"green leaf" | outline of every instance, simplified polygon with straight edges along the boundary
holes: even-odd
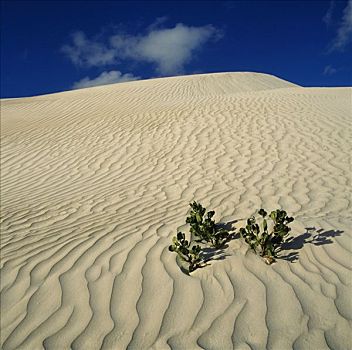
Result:
[[[179,241],[184,240],[185,236],[182,232],[178,232],[177,234],[177,238]]]
[[[210,219],[215,215],[215,211],[209,211],[207,214],[208,218]]]
[[[258,215],[260,215],[264,218],[267,214],[267,213],[264,209],[260,209],[258,213],[260,214]]]
[[[185,255],[188,255],[189,252],[187,248],[183,246],[182,245],[179,249],[180,252]]]
[[[196,213],[196,219],[198,223],[201,223],[202,222],[202,218],[200,214],[198,213]]]
[[[267,231],[267,223],[266,219],[263,219],[263,230],[266,231]]]

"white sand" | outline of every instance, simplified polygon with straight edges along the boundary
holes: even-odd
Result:
[[[1,100],[2,143],[1,166],[1,343],[3,349],[194,349],[351,349],[352,285],[351,141],[352,88],[302,88],[269,75],[252,73],[223,73],[138,81],[28,98]],[[295,217],[292,234],[301,237],[285,254],[298,253],[298,260],[291,262],[281,259],[270,267],[248,249],[240,239],[231,242],[225,260],[218,260],[188,276],[182,273],[176,263],[176,255],[166,249],[177,229],[186,229],[184,223],[189,204],[193,199],[216,211],[216,219],[225,222],[246,218],[261,207],[271,210],[281,207]],[[308,227],[315,227],[320,237],[303,244],[302,237]],[[240,221],[234,224],[237,229],[242,225]]]

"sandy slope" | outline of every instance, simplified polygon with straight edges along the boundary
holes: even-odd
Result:
[[[351,349],[352,293],[351,198],[351,88],[302,88],[269,75],[249,73],[227,73],[169,78],[133,82],[29,98],[3,100],[1,104],[2,137],[1,142],[1,209],[1,343],[3,349],[209,349]],[[177,229],[183,229],[189,201],[197,200],[207,207],[216,210],[216,219],[225,222],[246,218],[262,206],[270,210],[282,207],[295,217],[292,234],[297,237],[286,252],[293,261],[281,260],[268,267],[238,239],[231,242],[224,260],[218,260],[188,276],[181,272],[172,253],[166,249]],[[315,227],[315,231],[307,232],[307,227]],[[242,220],[233,225],[238,229]]]

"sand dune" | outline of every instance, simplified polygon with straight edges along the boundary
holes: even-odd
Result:
[[[269,75],[254,73],[219,73],[131,82],[28,98],[1,100],[1,345],[3,349],[213,349],[347,349],[352,347],[352,276],[351,146],[352,88],[303,88]],[[166,249],[177,230],[186,230],[185,221],[189,204],[193,199],[216,211],[216,220],[223,222],[238,221],[232,225],[238,229],[246,218],[262,206],[268,210],[282,208],[295,217],[292,233],[296,238],[284,253],[290,257],[268,266],[239,239],[231,241],[225,259],[214,261],[187,277],[176,263],[176,256]]]

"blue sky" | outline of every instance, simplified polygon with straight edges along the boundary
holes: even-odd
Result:
[[[102,84],[166,76],[216,72],[249,71],[269,73],[303,86],[352,86],[352,0],[342,1],[135,1],[1,1],[1,97],[30,96]]]

